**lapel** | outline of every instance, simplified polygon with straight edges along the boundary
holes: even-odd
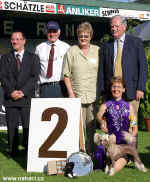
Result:
[[[14,52],[13,51],[9,54],[8,59],[8,65],[10,69],[11,69],[13,73],[18,74],[17,66],[17,62],[15,56],[14,57]]]
[[[122,67],[125,68],[126,62],[127,61],[128,61],[127,55],[129,54],[126,54],[130,51],[128,51],[129,45],[128,47],[129,43],[129,39],[128,35],[125,35],[125,39],[123,47],[122,58]]]
[[[27,60],[28,55],[26,50],[25,52],[24,50],[24,53],[21,65],[21,73],[23,73],[26,68],[28,58]]]
[[[114,39],[111,39],[111,42],[109,44],[109,49],[110,55],[111,65],[113,69],[114,61]]]

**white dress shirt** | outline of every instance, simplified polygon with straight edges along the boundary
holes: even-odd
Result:
[[[19,53],[15,51],[14,54],[15,58],[17,54],[19,54],[19,58],[21,63],[23,58],[24,52],[24,50],[23,50]]]
[[[117,54],[117,40],[115,38],[114,45],[114,62],[115,62]],[[123,50],[123,47],[125,39],[125,32],[120,39],[120,45]]]
[[[48,78],[46,77],[48,65],[49,57],[49,55],[52,43],[51,43],[48,41],[44,42],[40,44],[36,47],[35,54],[37,54],[38,55],[40,59],[41,69],[40,78],[40,82],[43,83],[59,81],[63,80],[63,75],[62,71],[63,67],[63,58],[65,54],[70,47],[69,44],[66,43],[62,41],[58,40],[52,44],[55,44],[54,49],[54,53],[53,68],[53,72],[52,77]]]

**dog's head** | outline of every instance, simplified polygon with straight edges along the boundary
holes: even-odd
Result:
[[[115,144],[116,142],[116,136],[113,134],[110,135],[106,134],[101,134],[95,133],[94,138],[94,143],[97,145],[103,145],[104,146],[110,144]]]
[[[94,143],[97,145],[106,145],[108,143],[109,139],[109,135],[107,134],[101,134],[95,133],[94,138]]]

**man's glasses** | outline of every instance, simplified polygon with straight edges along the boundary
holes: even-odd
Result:
[[[110,25],[111,28],[118,28],[123,24],[119,24],[117,25]]]

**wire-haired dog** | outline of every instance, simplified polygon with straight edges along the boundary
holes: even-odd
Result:
[[[101,135],[97,133],[95,133],[94,138],[94,143],[98,145],[103,145],[105,148],[106,152],[106,156],[108,160],[107,159],[107,163],[109,161],[110,162],[106,164],[105,173],[107,173],[111,176],[113,176],[115,173],[114,167],[115,161],[116,161],[120,158],[123,157],[128,154],[132,156],[133,156],[134,160],[135,167],[139,169],[140,171],[147,172],[147,170],[144,165],[141,161],[141,160],[136,150],[135,143],[136,145],[136,138],[131,135],[130,133],[123,131],[122,134],[123,132],[124,140],[128,143],[126,144],[116,144],[116,137],[113,133],[112,135],[104,134]]]

